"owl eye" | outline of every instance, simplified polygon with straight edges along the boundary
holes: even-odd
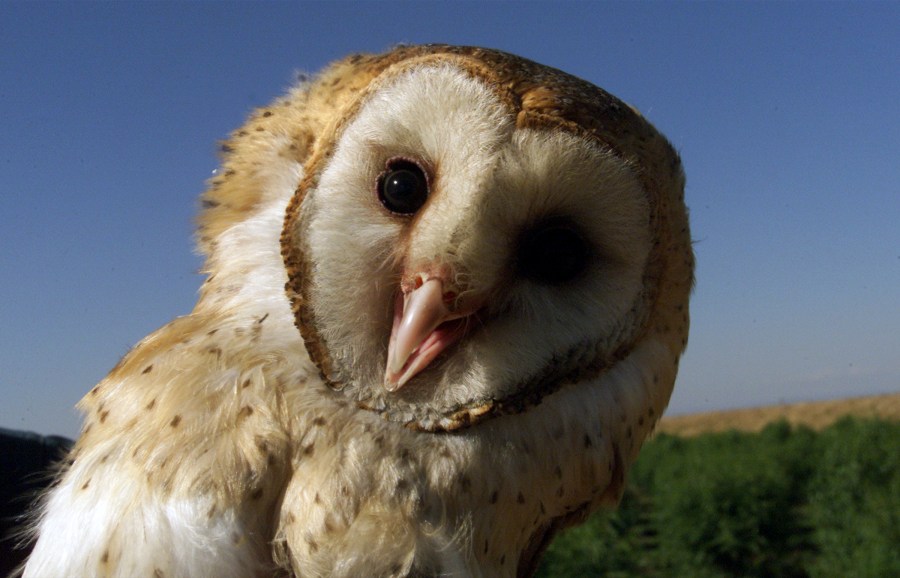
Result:
[[[424,204],[429,194],[428,181],[423,170],[415,163],[404,160],[393,160],[388,163],[387,170],[380,175],[377,186],[379,199],[384,206],[392,212],[404,215],[410,215],[416,213]]]
[[[540,223],[522,234],[516,256],[516,267],[520,276],[539,282],[550,284],[560,284],[575,278],[583,271],[588,261],[590,251],[586,241],[573,225],[567,222],[554,219]]]

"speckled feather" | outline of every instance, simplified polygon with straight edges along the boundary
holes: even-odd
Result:
[[[39,539],[24,576],[507,576],[530,576],[554,533],[620,498],[625,474],[667,404],[688,331],[688,299],[694,276],[680,160],[668,142],[634,110],[599,88],[564,73],[502,52],[469,47],[411,46],[378,55],[356,55],[339,62],[258,112],[222,146],[223,166],[203,196],[198,237],[208,276],[194,311],[145,338],[78,404],[86,422],[62,476],[45,499],[35,530]],[[329,207],[317,197],[323,175],[349,146],[344,141],[382,90],[402,86],[409,75],[436,70],[474,91],[511,120],[510,132],[563,133],[585,141],[588,152],[633,174],[645,196],[648,251],[640,275],[642,288],[607,334],[568,346],[547,366],[498,391],[445,399],[414,380],[401,396],[342,382],[344,352],[319,334],[329,329],[324,313],[313,307],[319,286],[309,286],[328,264],[311,260],[305,220]],[[386,335],[379,335],[371,350],[383,352]]]

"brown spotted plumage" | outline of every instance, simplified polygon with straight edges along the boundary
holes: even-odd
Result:
[[[626,473],[667,403],[686,341],[693,265],[680,159],[665,139],[634,110],[599,88],[564,73],[502,52],[470,47],[416,46],[346,58],[257,113],[222,146],[223,166],[203,196],[198,237],[208,276],[195,309],[142,340],[80,403],[86,422],[68,466],[44,501],[26,577],[87,576],[530,576],[554,533],[619,500]]]

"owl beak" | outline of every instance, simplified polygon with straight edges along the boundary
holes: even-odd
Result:
[[[465,328],[465,313],[454,313],[448,308],[443,288],[443,282],[437,278],[430,278],[412,291],[398,295],[395,304],[392,333],[389,342],[387,364],[384,383],[387,390],[392,392],[398,390],[436,358],[441,352],[461,338]]]

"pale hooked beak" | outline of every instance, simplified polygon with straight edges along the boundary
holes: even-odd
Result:
[[[437,278],[430,278],[415,289],[405,294],[400,294],[396,297],[392,331],[389,343],[384,385],[387,390],[392,392],[398,390],[436,358],[445,349],[460,339],[465,331],[467,313],[455,312],[451,311],[447,303],[456,296],[452,294],[445,295],[442,281]]]

